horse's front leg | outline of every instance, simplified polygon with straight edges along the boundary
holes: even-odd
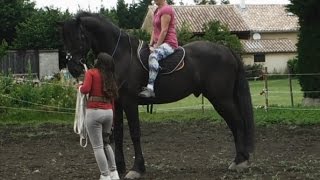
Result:
[[[134,164],[132,168],[129,172],[125,177],[127,179],[136,179],[140,178],[145,171],[145,165],[143,156],[142,151],[140,139],[141,134],[139,118],[138,107],[138,103],[136,99],[131,97],[126,97],[128,98],[124,98],[123,105],[124,111],[125,111],[129,126],[131,139],[133,143],[134,147],[134,151],[135,155]]]
[[[117,102],[116,103],[115,105],[116,109],[115,107],[114,131],[115,149],[115,158],[118,172],[121,174],[123,174],[126,172],[126,168],[123,150],[123,108],[121,103]]]

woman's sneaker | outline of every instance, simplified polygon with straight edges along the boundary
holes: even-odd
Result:
[[[107,175],[109,176],[100,175],[100,179],[98,180],[112,180],[111,177],[112,176]]]
[[[110,172],[111,180],[120,180],[120,178],[117,170],[112,171]]]

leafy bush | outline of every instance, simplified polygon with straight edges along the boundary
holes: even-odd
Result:
[[[252,78],[262,79],[262,70],[263,66],[260,64],[255,64],[251,65],[244,65],[244,67],[246,74],[247,77]]]
[[[1,58],[7,54],[7,51],[9,47],[8,44],[5,39],[3,39],[0,45],[0,61],[1,59]]]
[[[293,74],[297,74],[298,72],[298,59],[296,58],[292,58],[294,59],[290,59],[287,63],[287,65],[289,72],[291,72]]]
[[[32,80],[28,80],[20,84],[16,83],[14,77],[10,77],[0,76],[0,106],[8,108],[26,108],[38,110],[51,111],[55,111],[72,112],[75,107],[76,97],[76,92],[74,86],[67,86],[58,81],[52,81],[42,82],[39,84],[34,84]],[[6,108],[0,108],[3,109],[0,113],[4,114],[11,110],[3,110]]]
[[[216,43],[224,45],[234,50],[235,52],[240,53],[243,51],[243,48],[241,43],[238,37],[230,32],[229,28],[225,25],[218,21],[211,21],[210,23],[204,24],[203,29],[205,33],[203,37],[204,40],[207,40]]]
[[[24,22],[18,24],[16,28],[17,37],[15,39],[13,44],[14,48],[23,49],[45,49],[62,48],[63,46],[60,35],[59,30],[56,25],[56,22],[62,21],[67,19],[72,16],[68,12],[64,13],[61,12],[57,9],[46,8],[45,10],[41,9],[36,12],[31,16]]]
[[[150,33],[147,32],[147,31],[140,29],[132,29],[134,30],[130,30],[129,33],[130,34],[133,36],[134,36],[139,39],[143,40],[147,42],[149,42],[151,37]]]
[[[193,39],[192,40],[193,34],[191,30],[190,31],[190,26],[187,22],[183,22],[182,26],[181,28],[177,30],[177,36],[179,43],[180,46],[182,46],[192,41]]]

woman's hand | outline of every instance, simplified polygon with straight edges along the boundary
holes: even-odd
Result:
[[[149,49],[151,53],[155,50],[155,48],[151,46],[150,45]]]
[[[75,85],[76,89],[78,89],[84,84],[82,83],[84,82],[80,81]]]

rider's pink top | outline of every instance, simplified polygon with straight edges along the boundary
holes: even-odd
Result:
[[[161,16],[165,14],[167,14],[171,16],[171,21],[170,19],[168,30],[165,38],[164,43],[168,43],[172,48],[176,48],[178,47],[178,43],[177,38],[175,27],[175,13],[173,8],[169,5],[165,5],[165,6],[156,9],[154,13],[153,25],[153,29],[154,35],[153,33],[155,43],[157,42],[161,31]]]

